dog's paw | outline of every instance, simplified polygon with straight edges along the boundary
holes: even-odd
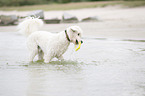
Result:
[[[44,61],[44,63],[48,64],[50,62],[48,61]]]

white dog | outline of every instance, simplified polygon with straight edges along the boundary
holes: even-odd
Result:
[[[39,28],[43,25],[43,21],[42,20],[37,18],[33,18],[29,17],[30,18],[27,18],[22,22],[18,25],[18,29],[24,34],[28,37],[27,40],[27,46],[30,52],[30,55],[29,60],[32,61],[33,61],[34,57],[38,54],[38,59],[40,60],[44,59],[45,64],[46,63],[48,63],[52,60],[51,59],[55,57],[59,59],[59,60],[63,60],[63,56],[62,56],[66,51],[67,50],[69,45],[71,42],[76,45],[79,43],[81,44],[82,42],[81,38],[82,32],[81,28],[78,26],[72,26],[68,28],[64,31],[60,32],[56,34],[53,34],[49,32],[45,31],[38,31]]]

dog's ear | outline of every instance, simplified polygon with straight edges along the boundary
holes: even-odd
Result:
[[[70,29],[74,32],[75,32],[77,31],[72,28]]]

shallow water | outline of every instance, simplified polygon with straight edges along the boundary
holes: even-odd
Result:
[[[77,52],[74,51],[74,45],[71,44],[68,50],[64,55],[65,61],[58,61],[55,59],[49,64],[45,64],[41,61],[37,61],[36,62],[37,58],[35,58],[35,62],[31,63],[28,63],[28,51],[26,47],[25,41],[25,37],[19,35],[15,33],[7,32],[0,32],[0,96],[144,96],[145,94],[145,41],[127,40],[115,40],[103,38],[83,38],[84,43],[79,51]]]

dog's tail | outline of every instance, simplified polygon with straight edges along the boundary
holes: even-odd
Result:
[[[38,31],[39,28],[44,24],[42,20],[37,18],[31,17],[26,17],[28,18],[24,18],[26,19],[17,26],[20,33],[24,35],[28,36],[32,33],[36,31]]]

